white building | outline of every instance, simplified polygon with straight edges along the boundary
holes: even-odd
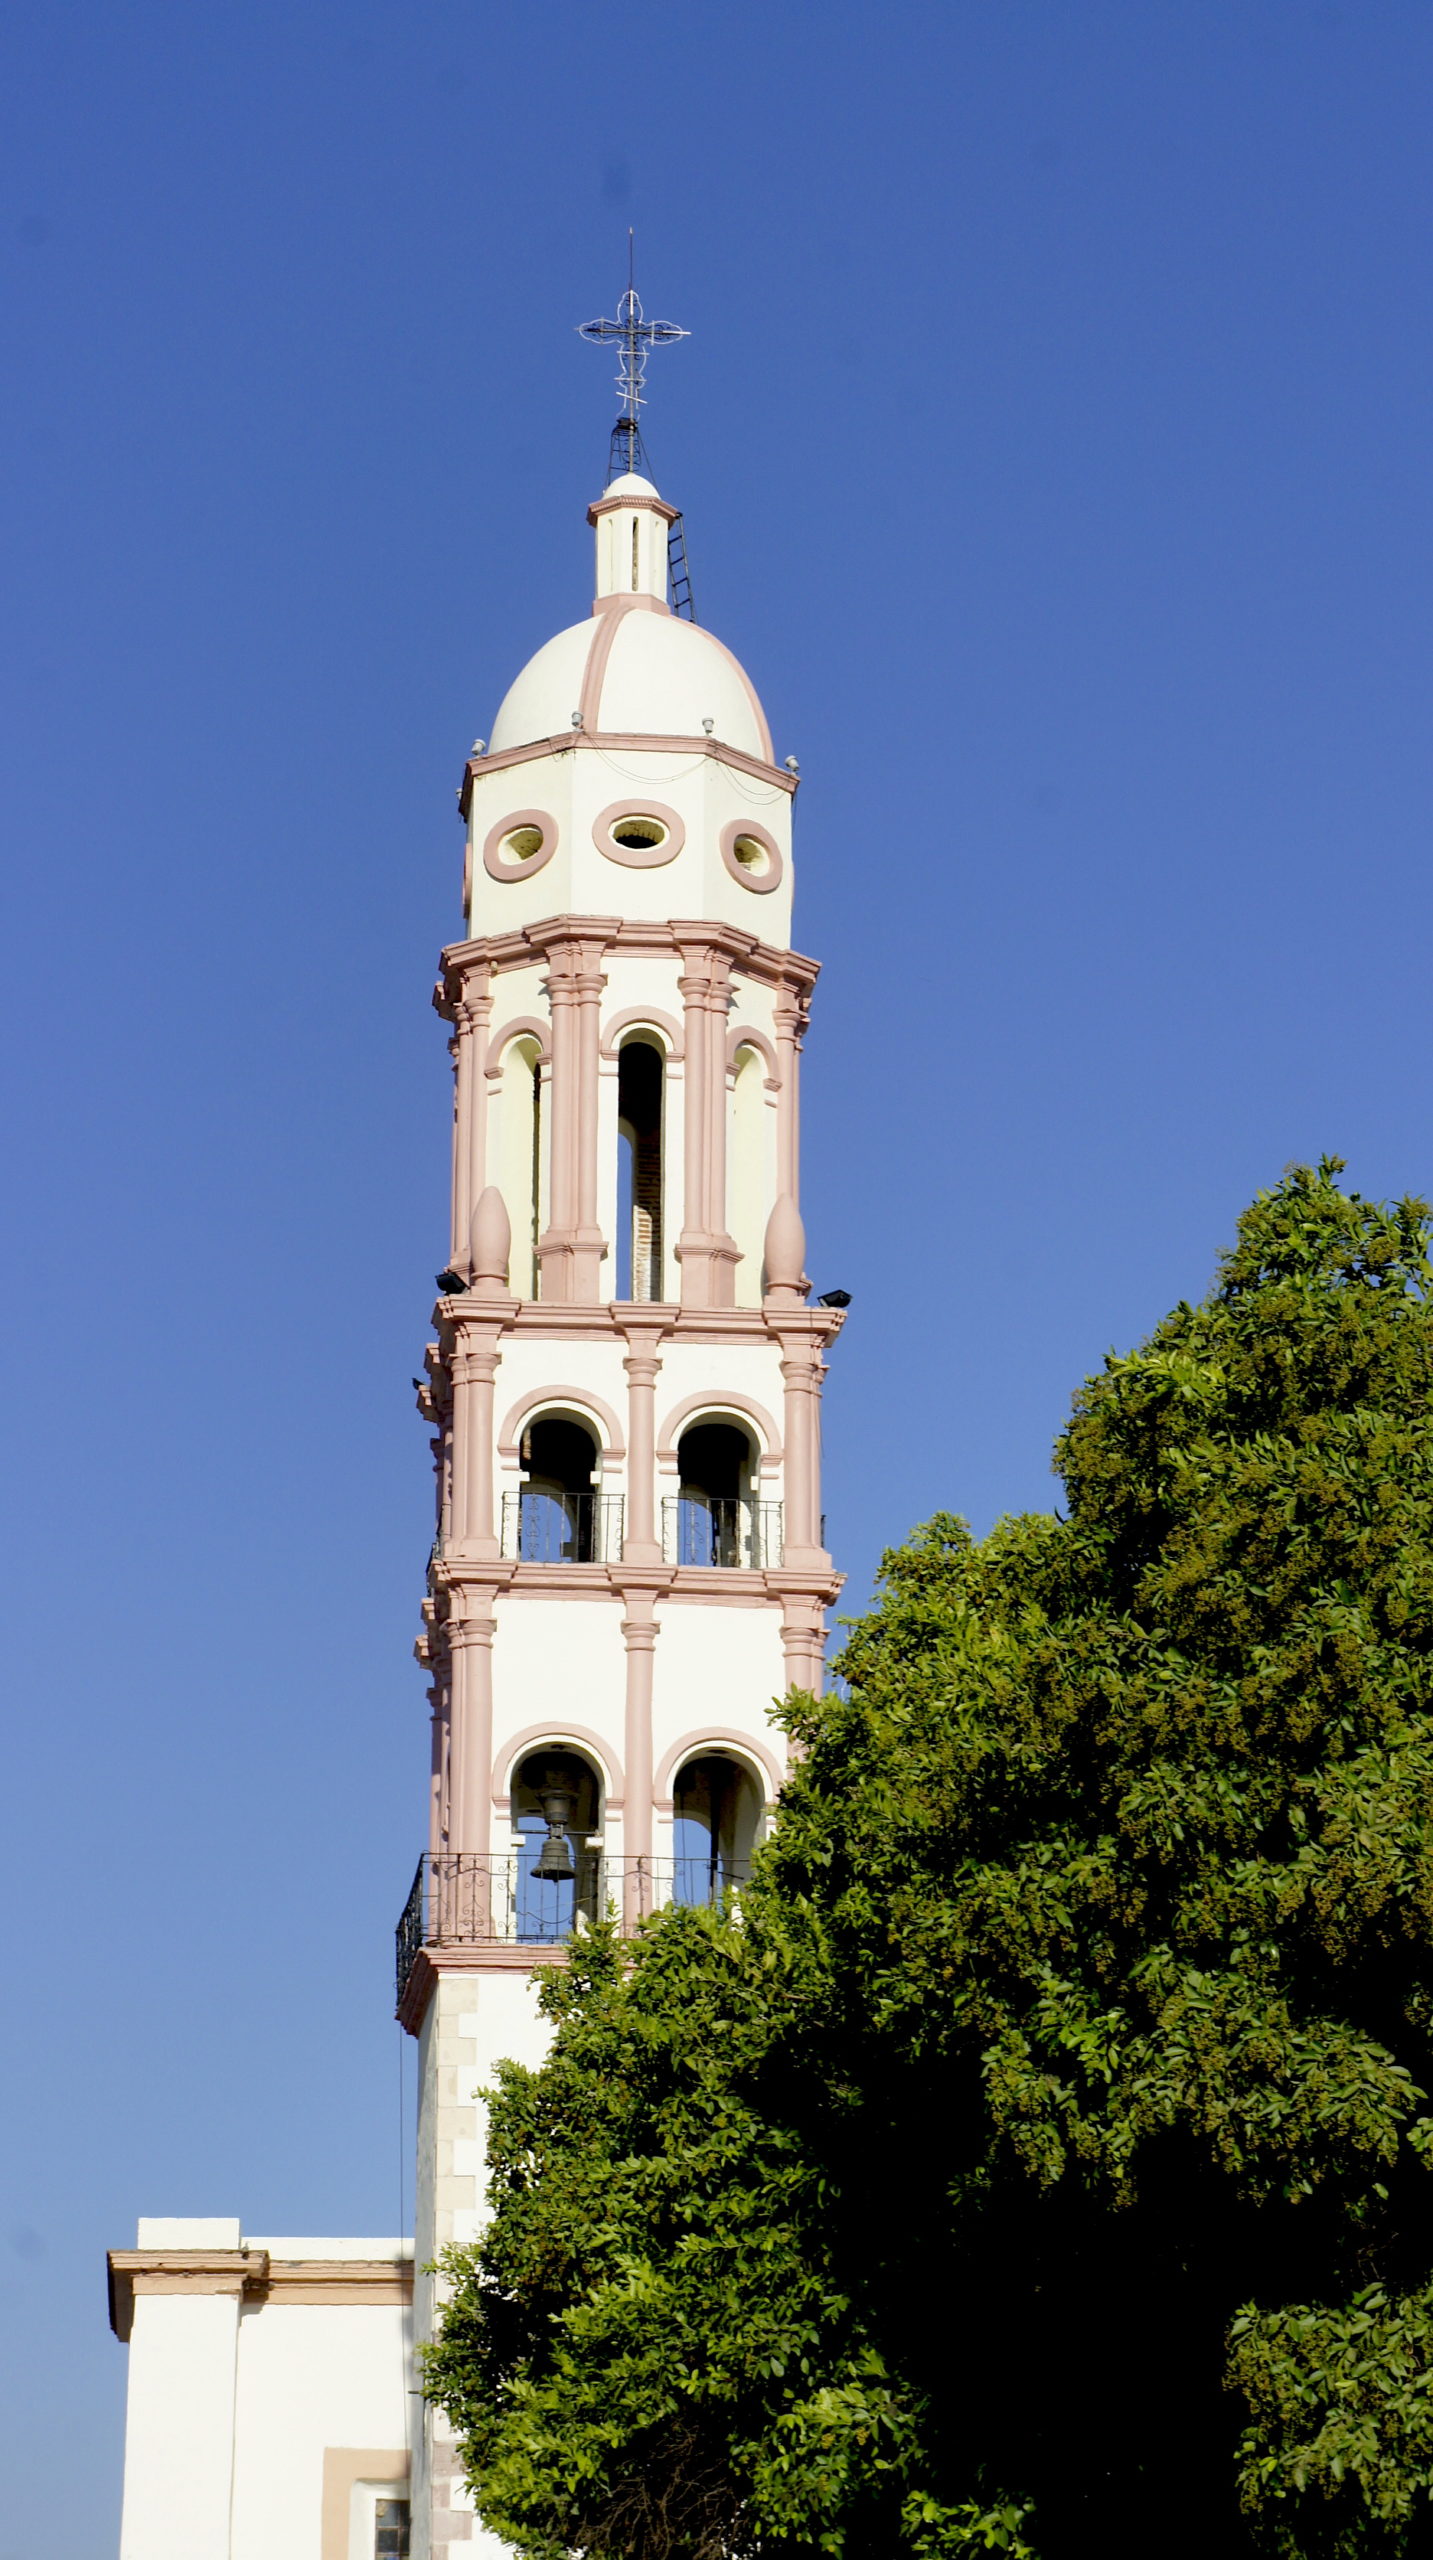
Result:
[[[113,2321],[130,2354],[123,2560],[397,2560],[430,2553],[478,2533],[443,2424],[413,2393],[411,2321],[431,2332],[434,2253],[479,2232],[483,2192],[482,2090],[498,2056],[537,2060],[545,2038],[531,1980],[584,1917],[613,1906],[630,1927],[663,1901],[705,1899],[736,1884],[770,1817],[784,1766],[767,1710],[788,1687],[819,1682],[826,1607],[839,1587],[822,1539],[818,1395],[838,1309],[809,1305],[799,1204],[799,1053],[817,966],[791,949],[793,770],[776,764],[760,700],[727,649],[670,604],[671,509],[645,476],[621,470],[588,515],[597,541],[593,613],[546,644],[517,678],[465,773],[467,938],[445,952],[434,1002],[452,1026],[455,1096],[451,1239],[421,1402],[433,1425],[439,1512],[420,1647],[434,1704],[428,1843],[399,1932],[399,2017],[421,2043],[416,2246],[402,2241],[243,2239],[238,2222],[141,2222],[136,2248],[111,2255]]]

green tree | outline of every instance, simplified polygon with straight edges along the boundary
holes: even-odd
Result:
[[[1056,1453],[1069,1515],[1005,1521],[982,1543],[944,1517],[887,1560],[881,1605],[849,1635],[838,1694],[787,1709],[802,1752],[775,1838],[738,1916],[672,1914],[626,1954],[601,1939],[553,1986],[556,2049],[542,2072],[508,2072],[493,2112],[496,2216],[483,2247],[461,2260],[431,2385],[459,2422],[487,2521],[526,2550],[701,2560],[729,2551],[958,2554],[1003,2545],[1051,2560],[1250,2551],[1389,2560],[1433,2548],[1433,2183],[1429,2183],[1433,1916],[1433,1312],[1423,1204],[1378,1208],[1341,1189],[1332,1160],[1256,1199],[1211,1293],[1084,1387]]]

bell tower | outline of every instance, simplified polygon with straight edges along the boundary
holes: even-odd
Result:
[[[771,1817],[784,1766],[768,1707],[790,1687],[820,1684],[825,1609],[840,1586],[822,1537],[819,1418],[823,1355],[842,1316],[809,1303],[799,1202],[799,1065],[817,965],[791,948],[793,769],[777,766],[760,700],[731,652],[670,602],[675,513],[644,473],[621,467],[589,512],[597,556],[592,614],[546,643],[517,678],[465,770],[465,937],[444,952],[434,1002],[450,1028],[455,1080],[451,1233],[420,1404],[433,1425],[439,1509],[420,1647],[433,1704],[429,1841],[399,1933],[399,2017],[421,2043],[416,2265],[477,2234],[482,2209],[482,2088],[501,2055],[536,2061],[546,2039],[530,1979],[583,1921],[613,1910],[629,1930],[663,1903],[703,1901],[736,1887]],[[453,2449],[430,2412],[414,2460],[414,2553],[465,2536]],[[429,2332],[435,2305],[419,2276],[418,2336]]]

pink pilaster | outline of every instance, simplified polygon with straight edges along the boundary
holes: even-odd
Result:
[[[661,1324],[644,1324],[628,1313],[625,1328],[628,1348],[623,1363],[628,1382],[628,1460],[627,1497],[623,1563],[659,1563],[662,1553],[656,1526],[655,1452],[656,1421],[655,1392],[661,1365],[657,1347]]]
[[[777,1189],[799,1204],[799,1125],[798,1060],[802,1008],[796,994],[788,987],[780,989],[773,1009],[778,1061],[779,1090],[777,1104]]]
[[[626,1647],[626,1691],[624,1745],[626,1780],[624,1839],[627,1857],[624,1893],[624,1921],[629,1930],[652,1903],[651,1866],[653,1830],[653,1780],[652,1705],[656,1638],[655,1591],[626,1584],[624,1588],[625,1609],[621,1627]]]
[[[492,1011],[490,971],[484,963],[466,980],[463,998],[455,1009],[456,1053],[452,1260],[465,1269],[472,1209],[482,1189],[485,1177],[486,1081],[480,1067],[485,1056]]]
[[[489,1852],[491,1823],[492,1689],[492,1648],[496,1624],[490,1608],[478,1606],[477,1595],[470,1595],[464,1615],[449,1620],[448,1637],[452,1662],[451,1808],[449,1846],[460,1851]]]
[[[495,1531],[492,1464],[494,1383],[499,1362],[495,1329],[465,1332],[464,1347],[454,1353],[451,1364],[454,1392],[455,1492],[453,1533],[455,1549],[472,1556],[490,1558],[499,1552]]]
[[[553,1303],[596,1303],[605,1242],[596,1222],[598,1101],[600,1066],[600,1000],[605,981],[600,968],[606,920],[597,919],[580,931],[554,931],[546,944],[551,1022],[551,1079],[550,1220],[538,1247],[543,1299]]]
[[[726,1041],[730,962],[711,929],[678,925],[671,928],[685,965],[678,983],[684,1006],[684,1225],[675,1253],[681,1269],[681,1302],[684,1307],[705,1308],[733,1304],[737,1250],[726,1229],[725,1171]]]

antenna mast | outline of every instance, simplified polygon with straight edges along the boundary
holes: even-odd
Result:
[[[673,323],[646,321],[634,281],[634,233],[629,227],[629,281],[614,320],[602,318],[578,325],[578,333],[590,343],[619,345],[621,349],[617,382],[623,405],[612,432],[609,450],[608,482],[626,472],[648,472],[640,425],[640,409],[645,403],[644,380],[648,357],[653,347],[670,344],[691,334]]]

